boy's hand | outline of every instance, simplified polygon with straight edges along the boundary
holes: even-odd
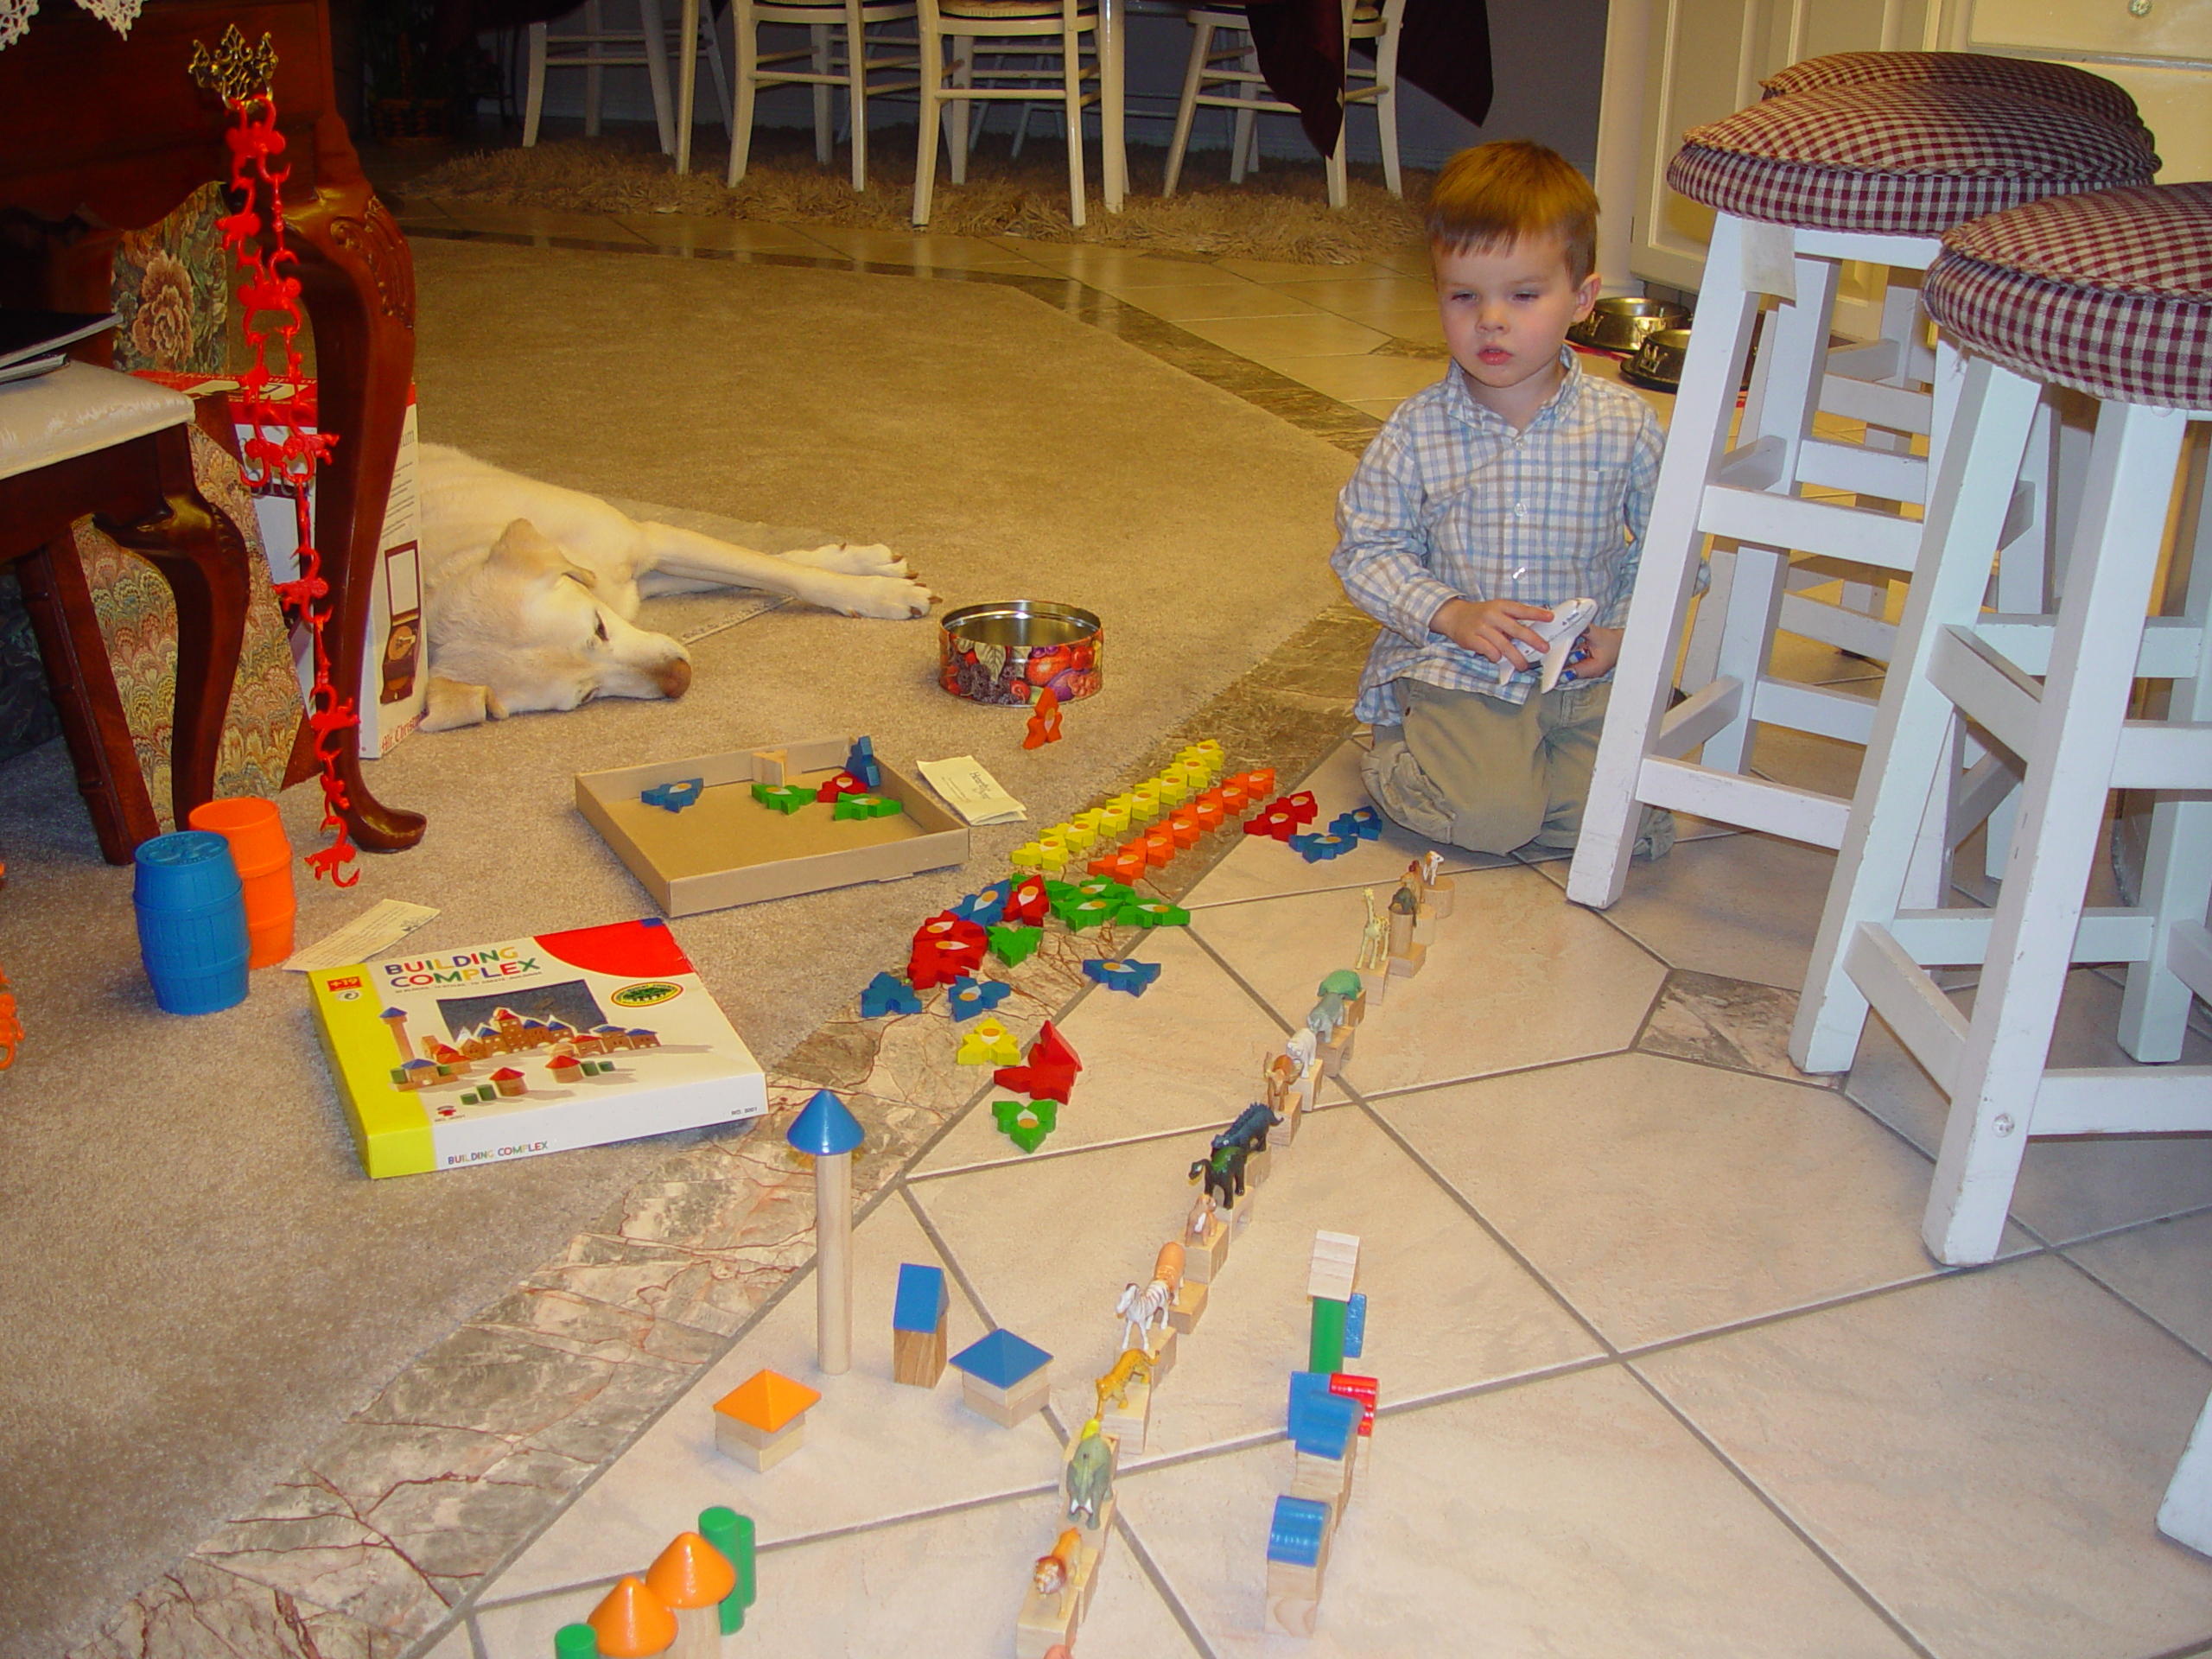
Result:
[[[1524,624],[1553,620],[1553,611],[1544,607],[1512,600],[1472,601],[1456,597],[1438,608],[1429,626],[1458,645],[1491,661],[1505,661],[1516,670],[1529,668],[1541,660],[1546,648],[1544,639]]]
[[[1578,639],[1567,660],[1567,667],[1560,677],[1560,683],[1594,679],[1612,670],[1618,662],[1625,631],[1621,629],[1593,627],[1586,630]]]

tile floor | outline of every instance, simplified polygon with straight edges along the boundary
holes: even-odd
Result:
[[[2152,1659],[2212,1652],[2212,1563],[2157,1537],[2151,1517],[2212,1379],[2212,1141],[2037,1143],[2029,1153],[2004,1259],[1969,1273],[1936,1270],[1916,1240],[1942,1098],[1877,1026],[1848,1079],[1801,1077],[1783,1047],[1830,858],[1759,836],[1710,833],[1632,876],[1628,898],[1604,916],[1565,906],[1559,864],[1467,858],[1427,968],[1370,1015],[1351,1063],[1256,1195],[1204,1319],[1159,1391],[1147,1449],[1123,1459],[1120,1520],[1078,1650],[1090,1658],[1225,1654],[1939,1656],[1943,1659]],[[1027,1567],[1058,1530],[1059,1446],[1120,1343],[1111,1303],[1184,1215],[1189,1159],[1249,1096],[1256,1067],[1357,944],[1363,884],[1390,880],[1416,843],[1396,835],[1356,861],[1310,868],[1273,842],[1243,843],[1192,893],[1192,923],[1138,950],[1166,971],[1140,1001],[1097,990],[1074,998],[1061,1023],[1088,1065],[1057,1135],[1027,1158],[995,1132],[978,1096],[868,1204],[858,1230],[855,1365],[834,1381],[813,1371],[811,1287],[797,1278],[424,1644],[439,1659],[531,1659],[706,1504],[732,1503],[759,1522],[760,1599],[731,1653],[1007,1655]],[[457,212],[409,202],[408,230],[1015,281],[1350,448],[1442,364],[1420,252],[1346,272],[1050,245],[646,218]],[[1305,1260],[1317,1227],[1358,1233],[1382,1411],[1332,1559],[1318,1633],[1306,1643],[1260,1635],[1265,1527],[1292,1456],[1281,1432],[1286,1372],[1303,1362]],[[899,1262],[941,1262],[954,1281],[953,1344],[1002,1323],[1053,1352],[1052,1413],[1007,1431],[963,1412],[951,1376],[931,1393],[890,1383],[887,1313]],[[763,1477],[715,1454],[707,1403],[764,1364],[823,1386],[803,1452]],[[2099,1063],[2113,987],[2078,973],[2057,1047],[2072,1064]],[[1325,816],[1359,803],[1355,738],[1313,778]],[[1839,758],[1777,740],[1761,759],[1784,776],[1832,775]]]

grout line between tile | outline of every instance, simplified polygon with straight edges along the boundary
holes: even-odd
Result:
[[[904,1179],[896,1184],[903,1202],[950,1270],[976,1313],[988,1330],[1000,1329],[999,1323],[953,1249],[912,1191]]]
[[[1662,1390],[1631,1363],[1622,1367],[1632,1377],[1794,1535],[1921,1659],[1938,1659],[1931,1649],[1802,1525],[1774,1495],[1769,1492]]]
[[[1294,1033],[1295,1027],[1197,930],[1195,916],[1192,924],[1185,929],[1186,935],[1240,988],[1249,996],[1266,1015],[1287,1034]]]
[[[2118,1300],[2133,1313],[2199,1357],[2212,1361],[2212,1353],[2191,1341],[2084,1263],[2075,1259],[2065,1247],[2056,1247],[2047,1253]]]
[[[1128,1549],[1195,1649],[1205,1659],[1220,1658],[1141,1538],[1125,1510],[1117,1507],[1114,1522]]]

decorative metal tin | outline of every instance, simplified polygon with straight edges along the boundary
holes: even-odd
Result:
[[[1103,626],[1095,614],[1071,606],[1027,600],[977,604],[956,609],[942,617],[940,637],[940,683],[949,693],[985,704],[1024,705],[1048,687],[1063,703],[1092,696],[1102,685]]]

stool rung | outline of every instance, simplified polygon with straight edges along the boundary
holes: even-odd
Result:
[[[1762,675],[1753,700],[1751,718],[1858,745],[1865,746],[1870,740],[1878,704],[1872,697]]]
[[[2202,630],[2188,618],[2153,618],[2147,620],[2135,668],[2137,678],[2191,678],[2196,674],[2202,645]],[[1986,613],[1974,626],[1974,632],[2026,676],[2046,675],[2056,623],[2041,616]]]
[[[1920,910],[1898,912],[1887,930],[1901,951],[1919,965],[1970,965],[1986,963],[1993,911]],[[2082,909],[2072,950],[2072,960],[2078,963],[2132,963],[2149,960],[2153,948],[2156,918],[2150,911],[2134,908],[2098,907]]]
[[[2014,756],[2025,758],[2031,750],[2041,701],[2041,687],[1969,628],[1952,624],[1942,629],[1931,651],[1926,677],[1957,708],[1981,726]]]
[[[1797,474],[1800,482],[1921,505],[1925,503],[1928,484],[1925,458],[1872,449],[1859,445],[1819,439],[1807,439],[1800,448]]]
[[[1929,435],[1932,428],[1932,400],[1926,395],[1892,386],[1873,384],[1849,374],[1837,372],[1833,367],[1823,378],[1820,405],[1821,411],[1880,428]],[[1829,361],[1833,366],[1840,353],[1831,353]]]
[[[1955,1093],[1958,1071],[1969,1030],[1967,1020],[1882,925],[1862,921],[1856,928],[1844,957],[1843,968],[1855,986],[1948,1097]]]
[[[1714,484],[1704,489],[1698,522],[1699,530],[1762,545],[1829,555],[1910,572],[1916,560],[1923,525],[1891,514]]]
[[[1742,683],[1732,677],[1713,680],[1666,714],[1650,747],[1652,755],[1662,758],[1679,758],[1733,721],[1740,708]]]
[[[1743,774],[1719,772],[1678,760],[1647,756],[1638,771],[1637,801],[1709,817],[1729,824],[1834,849],[1841,847],[1850,805],[1847,800]]]
[[[1990,816],[2021,783],[2020,773],[2007,756],[1987,751],[1955,779],[1948,823],[1948,843],[1955,850],[1988,819]]]
[[[2029,1133],[2033,1135],[2136,1135],[2212,1131],[2212,1066],[2159,1065],[2055,1069],[2044,1072],[2030,1120]]]
[[[2198,922],[2177,921],[2169,936],[2166,967],[2197,996],[2212,1001],[2212,931]]]
[[[1888,661],[1895,650],[1896,632],[1894,626],[1881,619],[1840,606],[1787,594],[1782,602],[1778,621],[1783,630],[1817,639],[1840,650],[1882,662]]]

